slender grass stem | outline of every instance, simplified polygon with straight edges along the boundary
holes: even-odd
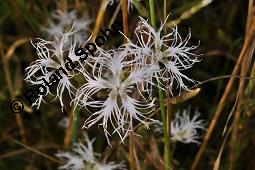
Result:
[[[151,24],[155,29],[156,27],[155,12],[154,4],[154,0],[149,0],[150,15],[151,19]]]
[[[135,158],[133,150],[134,150],[134,146],[133,135],[131,132],[129,135],[129,150],[130,164],[130,170],[136,170],[135,165]]]
[[[103,22],[105,12],[106,8],[106,0],[102,0],[102,2],[97,16],[95,26],[93,30],[93,32],[92,39],[94,40],[98,34],[100,29]]]
[[[170,139],[171,129],[171,124],[172,110],[172,106],[170,100],[170,95],[168,89],[166,92],[167,101],[166,106],[167,106],[166,117],[166,130],[167,136],[165,140],[167,144],[165,146],[169,153],[165,156],[169,156],[166,158],[165,159],[169,161],[170,164],[166,164],[169,166],[173,164],[171,164],[172,156],[170,151],[171,151]],[[167,13],[167,2],[168,1],[164,0],[164,20],[166,20],[167,16],[166,11]],[[167,32],[167,27],[165,23],[164,28],[164,34],[168,33]],[[166,83],[169,84],[169,80],[168,79]],[[167,74],[167,78],[168,77],[171,75]]]
[[[3,68],[5,76],[5,78],[7,83],[7,87],[9,91],[11,98],[11,100],[14,100],[16,96],[15,96],[13,83],[11,77],[11,73],[9,67],[9,62],[15,51],[17,47],[27,42],[29,40],[27,39],[20,39],[16,41],[8,48],[8,49],[5,55],[2,49],[0,47],[0,55],[4,57],[2,58],[3,64]],[[24,143],[27,143],[26,134],[25,126],[20,114],[16,114],[15,116],[16,122],[18,125],[20,134]],[[0,44],[1,47],[3,45],[1,44]]]
[[[73,143],[77,142],[78,132],[79,127],[80,113],[78,110],[75,110],[72,127],[72,143]]]
[[[170,141],[169,130],[168,130],[170,126],[169,125],[169,120],[166,119],[166,115],[164,103],[164,99],[165,97],[163,92],[159,87],[158,89],[160,104],[160,108],[163,125],[164,137],[164,169],[167,170],[172,169],[170,155],[171,155],[170,148]],[[151,21],[151,25],[156,29],[155,11],[154,6],[154,0],[149,0],[150,13]],[[157,84],[160,86],[160,83]],[[155,48],[157,48],[156,46]]]
[[[74,125],[73,126],[74,120],[75,106],[73,105],[69,113],[69,120],[68,127],[66,129],[64,140],[64,147],[67,148],[68,148],[72,140],[73,133],[73,129]]]
[[[170,126],[169,125],[169,117],[166,115],[164,103],[164,99],[165,97],[163,91],[159,88],[158,88],[160,104],[160,110],[163,124],[164,140],[164,169],[167,170],[172,169],[170,155],[171,157],[170,145],[170,141],[169,130],[168,130]]]
[[[128,19],[127,4],[127,0],[122,0],[122,18],[123,20],[124,34],[127,38],[128,36]],[[126,41],[126,39],[124,36],[124,41]]]

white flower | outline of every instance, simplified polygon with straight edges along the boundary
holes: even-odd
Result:
[[[95,63],[93,66],[93,72],[94,73],[90,74],[83,70],[81,71],[87,83],[84,84],[77,92],[75,102],[80,104],[81,106],[98,108],[99,110],[93,113],[84,123],[84,127],[88,128],[96,123],[100,121],[100,125],[102,125],[108,142],[109,143],[108,137],[109,133],[107,129],[109,123],[114,127],[114,134],[115,132],[120,136],[122,143],[129,131],[133,131],[133,121],[136,120],[143,123],[147,126],[147,123],[141,119],[146,118],[143,114],[147,114],[152,111],[153,101],[149,102],[145,101],[140,101],[135,99],[133,94],[137,88],[134,86],[138,86],[139,83],[145,81],[148,77],[148,73],[147,69],[143,67],[141,68],[134,66],[135,62],[127,60],[127,52],[120,50],[115,51],[113,50],[107,51],[100,50],[101,52],[100,56],[95,59]],[[93,99],[94,95],[102,90],[107,95],[106,99],[98,100]],[[103,73],[107,73],[110,75],[105,78],[103,77]]]
[[[56,154],[56,156],[64,160],[65,162],[65,164],[59,167],[59,169],[74,170],[83,170],[84,168],[84,164],[83,160],[79,157],[78,157],[71,153],[67,152],[62,152],[64,153],[60,153]]]
[[[195,116],[194,114],[193,118],[190,118],[190,108],[188,109],[183,110],[181,116],[179,112],[176,114],[175,118],[171,123],[171,140],[176,141],[178,141],[184,143],[195,143],[199,144],[198,140],[199,138],[198,134],[197,129],[205,129],[204,124],[205,126],[204,120],[198,120],[198,118],[200,114],[198,111],[195,111]]]
[[[173,87],[177,87],[180,91],[179,94],[183,90],[189,90],[188,86],[187,86],[185,81],[196,83],[181,72],[184,70],[186,70],[192,67],[194,63],[199,62],[198,58],[191,51],[195,49],[198,46],[188,46],[188,41],[192,35],[189,32],[188,36],[183,40],[178,32],[177,26],[171,29],[173,30],[165,35],[161,35],[162,30],[166,21],[163,22],[157,32],[145,19],[140,17],[140,21],[135,31],[138,42],[137,44],[132,43],[128,38],[127,40],[128,42],[124,45],[134,57],[137,62],[145,67],[149,67],[151,74],[151,84],[152,82],[152,78],[156,78],[158,83],[162,85],[162,88],[166,90],[168,89],[173,96]],[[164,85],[167,81],[168,79],[168,84]],[[167,74],[171,76],[167,77]]]
[[[85,41],[88,37],[87,32],[89,29],[88,27],[91,22],[91,20],[86,20],[82,18],[78,18],[77,12],[74,10],[73,10],[69,12],[65,11],[57,10],[57,11],[52,13],[51,15],[55,22],[54,22],[51,20],[50,19],[49,26],[50,27],[42,27],[42,30],[46,32],[51,37],[60,37],[62,33],[65,33],[67,29],[73,28],[78,33],[76,33],[78,40],[80,43],[84,43]]]
[[[70,80],[74,75],[74,71],[67,71],[65,64],[68,56],[72,61],[75,47],[76,47],[76,39],[72,39],[71,37],[74,36],[74,32],[71,31],[64,34],[60,37],[55,39],[57,41],[48,41],[38,38],[39,42],[33,44],[39,58],[36,61],[32,62],[30,66],[26,68],[26,75],[25,80],[33,85],[43,84],[47,88],[47,92],[44,96],[48,95],[48,93],[53,94],[50,92],[50,88],[46,85],[45,81],[49,83],[52,87],[55,83],[57,85],[56,98],[59,98],[62,109],[64,105],[62,99],[63,93],[66,89],[70,96],[74,93],[75,87],[71,84]],[[38,99],[34,102],[32,106],[37,106],[37,110],[40,106],[42,100],[43,102],[43,97],[41,94]],[[66,44],[71,38],[72,40],[71,46],[67,47]],[[57,69],[59,73],[58,76],[56,73]],[[58,70],[62,66],[63,70]],[[67,73],[65,75],[64,71]]]
[[[94,139],[90,140],[86,133],[83,134],[84,137],[83,141],[85,144],[80,143],[82,142],[82,141],[78,143],[75,143],[73,147],[71,152],[60,152],[56,154],[57,157],[63,161],[64,165],[60,166],[59,169],[74,170],[117,170],[115,169],[124,170],[125,166],[122,161],[122,163],[117,164],[113,162],[106,163],[104,162],[99,162],[96,157],[96,156],[100,155],[98,154],[93,152],[93,143]]]
[[[198,120],[198,118],[200,114],[198,111],[195,111],[195,116],[194,114],[193,118],[190,118],[190,106],[189,108],[182,111],[182,114],[179,113],[181,112],[176,112],[174,120],[171,121],[171,140],[175,142],[180,141],[178,142],[187,143],[195,143],[199,144],[198,140],[199,138],[197,130],[200,129],[206,130],[205,129],[205,121],[203,120]],[[163,132],[163,123],[161,122],[153,122],[152,124],[153,130],[155,133],[159,133],[162,134]]]

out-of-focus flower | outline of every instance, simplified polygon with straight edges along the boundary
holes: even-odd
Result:
[[[199,144],[198,140],[199,138],[198,132],[197,131],[198,129],[202,129],[205,130],[205,121],[203,120],[198,120],[198,118],[200,114],[198,111],[195,111],[195,114],[192,119],[190,116],[190,108],[187,109],[183,110],[181,114],[178,112],[174,115],[176,115],[174,119],[174,120],[171,121],[171,140],[175,142],[190,143],[195,143]],[[153,130],[155,133],[159,133],[162,134],[163,132],[163,123],[161,122],[153,122],[152,124]]]
[[[205,124],[204,120],[198,120],[198,118],[200,114],[198,111],[195,111],[195,114],[191,119],[190,114],[190,108],[188,109],[183,110],[181,116],[179,112],[176,114],[175,118],[171,123],[171,140],[176,141],[178,141],[184,143],[195,143],[199,144],[198,140],[199,138],[198,132],[197,131],[198,129],[202,129],[205,130]]]
[[[151,124],[153,132],[156,133],[162,134],[163,132],[163,123],[159,121],[157,122],[152,122]]]
[[[83,134],[84,138],[81,142],[77,143],[75,143],[73,147],[71,152],[60,152],[56,154],[57,157],[63,161],[63,165],[59,167],[59,169],[74,170],[120,170],[124,170],[126,169],[124,163],[122,162],[118,164],[111,162],[107,163],[98,161],[96,157],[100,154],[94,153],[93,148],[93,143],[94,139],[90,140],[86,133],[85,133]],[[81,143],[84,142],[85,144]]]
[[[128,39],[127,40],[128,42],[124,45],[134,57],[138,63],[142,64],[144,67],[148,67],[151,73],[151,84],[154,77],[157,81],[161,85],[164,90],[169,90],[172,95],[174,85],[179,89],[179,93],[181,93],[181,90],[189,90],[188,86],[184,83],[187,81],[194,83],[196,82],[187,76],[182,73],[183,71],[188,69],[192,67],[194,63],[199,62],[199,61],[195,54],[190,51],[194,50],[198,46],[188,46],[188,42],[192,35],[189,32],[188,36],[183,40],[178,32],[177,26],[174,28],[172,28],[172,31],[162,36],[162,30],[166,21],[162,23],[160,27],[157,32],[145,19],[140,17],[140,21],[135,31],[135,34],[139,42],[135,44]],[[168,84],[165,83],[168,82]]]
[[[143,114],[149,114],[153,109],[153,101],[137,100],[133,94],[140,82],[146,81],[148,78],[148,73],[147,68],[143,68],[135,67],[136,63],[132,60],[127,60],[127,52],[122,50],[111,50],[107,51],[101,50],[101,55],[97,58],[95,58],[96,62],[92,67],[93,73],[90,74],[83,70],[81,71],[87,83],[86,83],[78,90],[74,102],[84,107],[92,107],[100,109],[100,110],[93,113],[85,122],[84,127],[88,128],[101,120],[103,122],[99,124],[102,125],[109,144],[108,134],[109,135],[107,128],[109,123],[113,126],[114,130],[120,137],[123,142],[129,131],[133,131],[133,121],[136,120],[147,125],[147,123],[142,119],[146,118]],[[102,90],[106,95],[105,100],[97,100],[93,99],[94,95]],[[103,73],[108,73],[109,76],[103,77]]]
[[[51,14],[52,18],[49,22],[49,26],[47,27],[42,27],[41,29],[47,33],[50,37],[59,37],[68,30],[70,30],[72,27],[75,31],[76,29],[76,34],[78,42],[83,43],[85,42],[88,37],[89,25],[92,21],[90,20],[86,20],[82,18],[79,18],[76,11],[74,10],[68,12],[66,11],[57,10]]]
[[[67,128],[69,122],[69,118],[67,117],[65,117],[61,120],[60,121],[58,124],[60,127]]]

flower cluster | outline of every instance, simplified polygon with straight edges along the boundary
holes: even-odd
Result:
[[[31,101],[31,93],[39,98],[34,102],[29,102],[39,107],[43,96],[47,95],[51,89],[52,85],[58,84],[58,86],[62,86],[60,92],[58,87],[57,90],[57,97],[59,97],[62,108],[63,109],[62,95],[64,91],[63,83],[66,83],[69,94],[75,90],[75,89],[68,80],[68,77],[72,78],[75,76],[74,69],[78,66],[83,67],[84,62],[91,57],[90,55],[94,57],[98,47],[102,46],[105,42],[118,32],[121,28],[118,23],[115,23],[110,26],[114,30],[109,29],[103,30],[101,29],[102,34],[95,39],[95,43],[90,42],[85,45],[86,52],[83,48],[77,48],[78,44],[76,40],[76,36],[75,32],[70,31],[62,35],[54,41],[47,41],[39,39],[38,43],[32,45],[36,48],[39,59],[35,61],[32,65],[27,68],[27,72],[25,80],[34,84],[39,84],[36,89],[37,94],[31,89],[24,94],[29,101]],[[71,85],[74,89],[70,90]],[[77,61],[77,64],[73,63]]]
[[[106,163],[105,161],[98,161],[96,157],[100,155],[93,152],[93,143],[94,139],[91,141],[86,133],[83,134],[84,138],[81,142],[77,143],[75,143],[73,147],[71,152],[63,152],[63,151],[56,154],[57,157],[63,161],[63,165],[59,167],[59,169],[74,170],[124,170],[126,169],[124,163],[122,162],[118,164],[111,162]]]
[[[179,89],[179,93],[190,90],[187,82],[196,83],[182,72],[192,67],[195,63],[200,61],[192,51],[198,46],[189,46],[188,44],[191,34],[189,33],[187,37],[182,39],[176,26],[168,33],[163,35],[162,30],[164,26],[165,22],[163,22],[158,30],[155,30],[145,19],[141,18],[135,31],[137,42],[133,42],[127,38],[127,42],[116,49],[106,50],[98,47],[93,57],[88,57],[87,62],[81,64],[74,70],[67,75],[60,73],[63,78],[58,84],[56,97],[58,97],[62,106],[63,106],[62,98],[64,90],[68,92],[71,99],[71,104],[79,108],[84,108],[91,112],[91,116],[84,122],[84,128],[88,128],[95,124],[102,125],[105,134],[109,143],[110,143],[108,136],[115,133],[120,137],[123,142],[128,133],[133,131],[133,123],[141,122],[148,127],[148,121],[156,121],[145,116],[154,111],[155,98],[153,92],[154,87],[160,88],[164,91],[169,91],[174,97],[175,93],[174,88]],[[37,84],[41,83],[43,78],[47,80],[58,67],[63,65],[67,56],[75,62],[79,62],[73,51],[79,44],[76,37],[75,32],[68,32],[56,41],[47,41],[40,39],[39,43],[34,45],[40,58],[27,68],[27,73],[26,80],[33,84]],[[77,86],[73,85],[72,81],[76,75],[81,83]],[[42,99],[40,97],[35,104],[39,107],[40,103]],[[67,39],[72,39],[71,43],[65,45]],[[44,73],[44,77],[37,75],[39,71]],[[114,129],[111,133],[109,126]]]

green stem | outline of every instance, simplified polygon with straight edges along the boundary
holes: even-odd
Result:
[[[172,169],[171,159],[170,142],[169,130],[168,129],[170,128],[169,125],[170,124],[168,120],[166,119],[166,115],[164,103],[164,95],[163,91],[159,88],[158,88],[160,104],[160,108],[163,125],[164,137],[164,169],[167,170]],[[155,11],[154,6],[154,0],[149,0],[150,13],[151,21],[151,25],[156,29]],[[155,47],[155,51],[156,49],[158,47]],[[157,84],[160,86],[160,83]]]
[[[170,126],[169,119],[166,115],[164,103],[164,99],[165,97],[163,91],[159,88],[158,88],[160,104],[160,108],[163,125],[164,139],[164,164],[165,162],[164,169],[167,170],[172,169],[171,158],[170,143],[169,128],[170,130],[169,124]],[[159,86],[159,83],[158,84]]]
[[[80,112],[75,109],[75,110],[72,126],[72,143],[78,142],[77,141],[78,132],[79,124],[80,116]]]
[[[151,24],[156,30],[156,26],[155,13],[154,4],[154,0],[149,0],[150,15],[151,19]]]

